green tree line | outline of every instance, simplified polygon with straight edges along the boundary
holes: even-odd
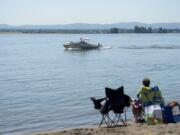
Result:
[[[109,34],[126,33],[180,33],[180,29],[167,29],[160,27],[161,28],[156,28],[140,26],[135,26],[134,29],[130,29],[116,28],[116,27],[109,29],[0,29],[0,33],[12,33],[10,32],[17,33],[37,33],[41,34],[46,33],[69,34]]]

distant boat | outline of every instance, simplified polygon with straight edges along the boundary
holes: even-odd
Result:
[[[91,44],[86,41],[89,39],[86,39],[80,38],[80,41],[79,42],[75,42],[71,41],[64,44],[62,45],[66,48],[64,49],[83,49],[81,50],[85,49],[83,50],[88,49],[98,49],[102,47],[104,47],[98,43],[97,45]]]

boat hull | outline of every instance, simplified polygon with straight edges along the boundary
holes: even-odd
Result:
[[[77,43],[73,42],[69,42],[71,43],[67,43],[63,45],[65,48],[66,49],[97,49],[101,47],[100,45],[95,45],[84,42],[75,42]]]

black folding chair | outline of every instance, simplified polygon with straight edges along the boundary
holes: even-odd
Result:
[[[124,126],[127,125],[126,108],[130,106],[131,98],[127,95],[124,94],[124,88],[122,85],[121,87],[115,90],[106,87],[105,90],[106,96],[108,99],[111,105],[110,110],[112,110],[114,112],[115,116],[113,120],[111,122],[111,126],[117,126],[119,122],[122,122]],[[124,118],[123,120],[122,114],[124,114]]]
[[[131,98],[127,95],[124,94],[124,87],[122,86],[117,89],[113,90],[115,89],[107,88],[106,86],[105,91],[106,97],[101,99],[96,99],[93,97],[91,97],[91,101],[93,101],[94,107],[96,109],[101,113],[102,117],[101,121],[100,122],[99,126],[100,128],[102,124],[105,123],[107,127],[117,126],[120,121],[124,124],[122,125],[127,125],[126,111],[126,107],[128,107],[130,106]],[[112,119],[109,114],[110,110],[111,111],[115,114],[115,117]],[[105,101],[105,103],[103,104],[100,102]],[[123,120],[122,114],[124,114],[124,118]]]

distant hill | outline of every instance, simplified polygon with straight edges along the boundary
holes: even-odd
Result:
[[[180,23],[149,23],[131,22],[121,22],[121,23],[103,24],[94,24],[80,23],[66,24],[48,25],[19,25],[21,26],[14,25],[0,24],[0,29],[109,29],[114,27],[126,29],[133,29],[135,25],[136,26],[140,26],[156,28],[163,27],[161,28],[172,29],[180,29]]]

